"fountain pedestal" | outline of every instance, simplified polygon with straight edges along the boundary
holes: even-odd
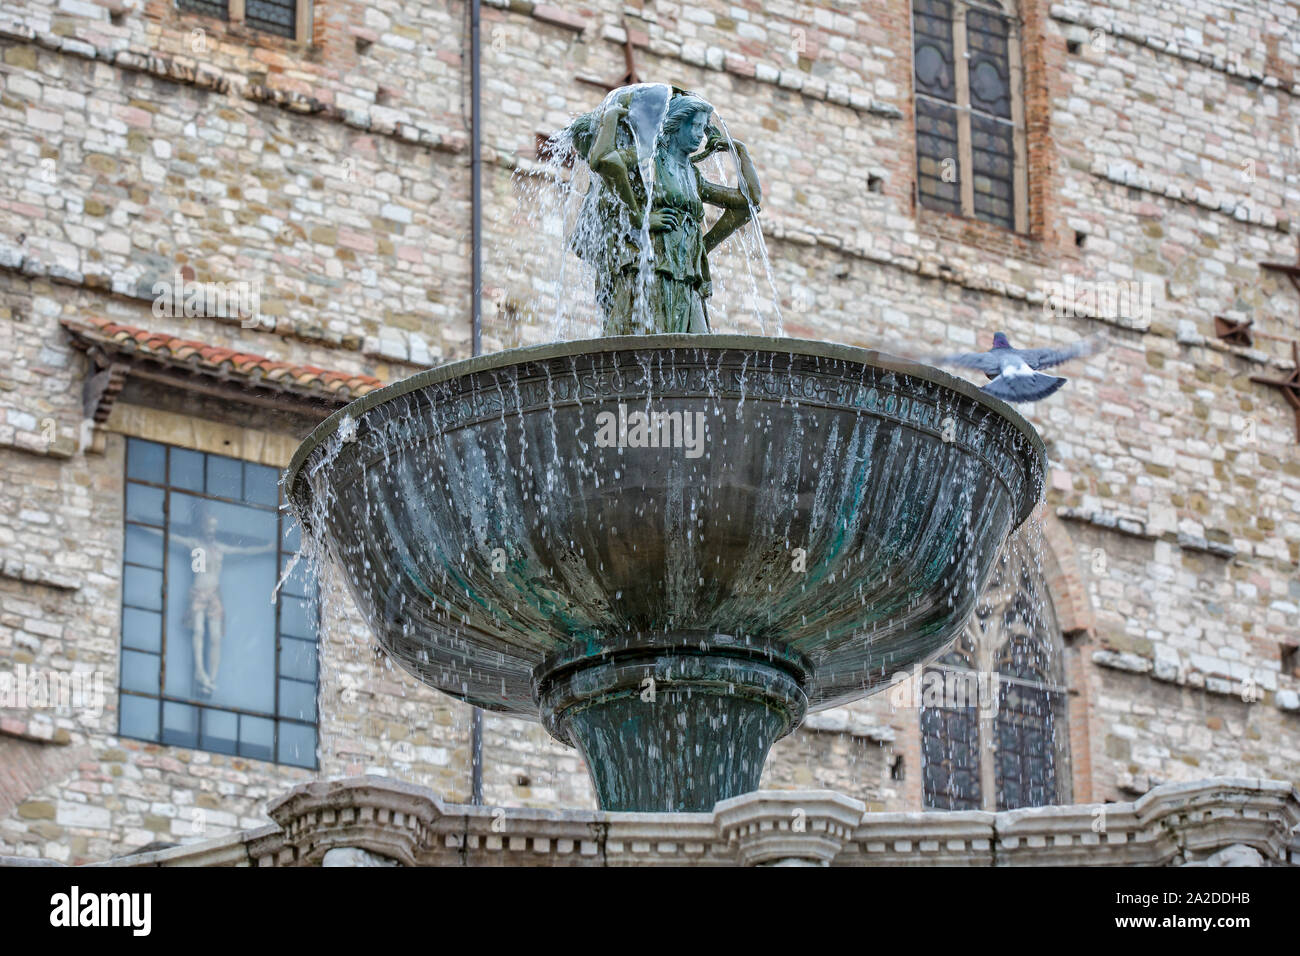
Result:
[[[808,702],[802,686],[807,670],[778,648],[742,642],[728,635],[667,633],[589,652],[568,651],[542,665],[536,691],[545,724],[554,737],[577,746],[590,770],[600,806],[609,811],[708,811],[719,800],[756,790],[771,744],[800,724]]]

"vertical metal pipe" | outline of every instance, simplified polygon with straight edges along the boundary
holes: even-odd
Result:
[[[472,328],[472,356],[481,354],[482,229],[481,146],[480,27],[480,0],[470,0],[471,66],[471,194],[472,216],[472,276],[471,280]],[[474,707],[472,712],[471,735],[471,804],[478,805],[483,804],[483,716],[480,708]]]
[[[471,805],[483,805],[483,714],[480,708],[474,707],[472,712],[471,741]]]
[[[472,354],[477,357],[481,352],[482,237],[481,133],[480,27],[480,0],[471,0],[471,142],[472,242]]]

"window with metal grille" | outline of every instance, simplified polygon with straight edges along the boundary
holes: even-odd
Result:
[[[183,12],[195,13],[214,17],[225,20],[229,20],[229,4],[223,0],[177,0],[177,8]]]
[[[177,9],[183,13],[194,13],[215,17],[235,23],[242,23],[254,29],[292,39],[297,39],[302,18],[310,26],[310,14],[299,17],[298,0],[176,0]],[[309,6],[304,6],[304,10],[310,10]]]
[[[1057,768],[1055,739],[1058,723],[1064,717],[1065,697],[1063,689],[1050,685],[1045,672],[1044,648],[1029,635],[1024,633],[1013,636],[1003,647],[998,666],[1000,681],[1000,697],[995,729],[997,809],[1004,810],[1058,803],[1056,773]]]
[[[298,549],[297,532],[283,509],[276,468],[132,438],[127,442],[122,607],[119,732],[125,737],[312,768],[317,762],[318,605],[315,584],[301,564],[285,577],[273,604],[272,595]]]
[[[1002,555],[968,627],[954,649],[925,671],[924,680],[964,687],[966,692],[939,701],[921,691],[921,723],[923,798],[926,808],[1003,810],[1065,802],[1069,796],[1069,757],[1066,691],[1062,684],[1063,650],[1046,587],[1033,561],[1026,561],[1023,542],[1016,542]]]
[[[947,810],[979,810],[983,804],[980,771],[979,715],[977,706],[949,706],[944,705],[923,707],[920,714],[923,788],[925,807]],[[938,681],[941,687],[946,683],[949,668],[969,668],[969,650],[960,648],[937,661],[940,667],[927,669],[923,677],[922,701],[925,700],[925,685]]]
[[[1019,23],[1011,4],[987,0],[913,0],[914,79],[917,155],[917,195],[921,206],[957,215],[975,218],[1019,231],[1027,230],[1027,162],[1021,86]]]
[[[245,0],[245,21],[253,28],[291,38],[295,38],[297,29],[296,16],[297,0]]]

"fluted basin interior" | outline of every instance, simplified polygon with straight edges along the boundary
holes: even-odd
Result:
[[[291,502],[310,534],[325,543],[383,648],[420,681],[482,707],[542,721],[556,737],[581,748],[605,809],[687,810],[755,788],[771,741],[797,726],[805,712],[857,699],[889,683],[891,675],[938,653],[962,629],[1008,532],[1027,517],[1041,493],[1045,457],[1039,436],[1012,408],[947,373],[875,352],[809,341],[726,335],[660,335],[571,342],[503,352],[429,370],[360,399],[322,423],[295,454],[287,479]]]

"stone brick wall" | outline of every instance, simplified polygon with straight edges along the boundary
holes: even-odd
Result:
[[[1290,339],[1300,337],[1300,294],[1261,263],[1297,260],[1292,210],[1300,207],[1300,10],[1279,0],[1244,7],[1207,0],[1126,7],[1021,0],[1030,170],[1030,230],[1025,236],[915,208],[909,3],[593,2],[553,5],[489,0],[483,12],[485,349],[543,340],[555,273],[524,210],[540,181],[535,142],[602,96],[577,77],[618,77],[629,38],[643,77],[702,91],[752,152],[764,184],[763,224],[787,334],[911,352],[985,347],[996,328],[1025,344],[1064,343],[1105,330],[1115,343],[1106,353],[1066,368],[1071,384],[1028,412],[1047,442],[1053,469],[1045,515],[1053,597],[1066,637],[1075,800],[1126,800],[1156,784],[1220,774],[1300,778],[1300,675],[1284,653],[1300,639],[1300,460],[1292,414],[1278,392],[1250,381],[1290,370]],[[280,466],[310,423],[251,439],[248,418],[189,415],[186,426],[123,401],[88,449],[81,449],[85,358],[71,348],[58,321],[95,315],[284,360],[392,380],[469,353],[469,175],[463,2],[317,2],[310,46],[178,11],[167,0],[17,0],[0,14],[0,353],[0,665],[104,673],[108,698],[101,714],[0,710],[0,852],[96,860],[150,843],[213,836],[261,821],[264,802],[311,772],[116,738],[124,434],[243,454]],[[320,775],[382,772],[469,799],[469,708],[418,687],[375,654],[356,616],[341,608],[323,639]],[[764,786],[837,788],[875,807],[920,807],[917,719],[875,699],[777,745]],[[535,726],[489,715],[485,721],[485,799],[490,805],[592,806],[581,762]],[[260,323],[151,315],[152,285],[184,265],[204,281],[262,280]],[[1147,282],[1152,308],[1116,317],[1045,310],[1053,282]],[[1212,334],[1215,314],[1254,320],[1255,347],[1226,346]],[[755,317],[718,302],[717,328],[760,331]]]

